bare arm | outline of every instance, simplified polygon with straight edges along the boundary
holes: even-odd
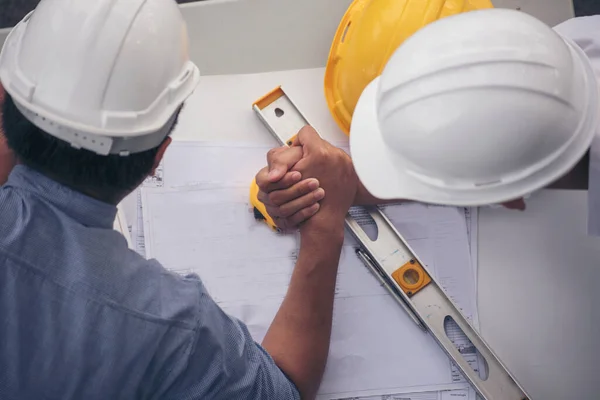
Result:
[[[0,82],[0,185],[3,185],[6,181],[16,162],[15,158],[8,146],[3,132],[1,116],[2,116],[2,110],[4,102],[5,93],[2,85]]]
[[[305,127],[299,131],[294,146],[285,152],[291,154],[298,147],[302,147],[302,158],[294,164],[294,170],[301,173],[304,178],[310,179],[317,178],[327,194],[320,203],[320,210],[300,227],[301,239],[300,253],[287,294],[279,311],[265,338],[263,345],[278,365],[296,385],[304,399],[313,399],[317,392],[324,372],[329,349],[332,324],[333,307],[337,270],[344,238],[344,222],[345,216],[356,194],[357,179],[350,159],[347,154],[322,140],[313,128]],[[261,190],[269,186],[268,180],[257,176],[258,185]],[[269,163],[271,170],[278,164],[272,158]]]
[[[1,121],[0,122],[0,186],[2,185],[7,181],[8,177],[16,163],[15,157],[12,152],[8,147],[2,128]],[[2,106],[1,95],[0,96],[0,110]],[[0,111],[0,115],[2,115]],[[0,88],[1,91],[1,85]]]
[[[11,152],[6,145],[1,129],[0,130],[0,186],[4,184],[6,181],[15,164],[15,160]]]
[[[385,200],[379,199],[369,193],[362,183],[359,180],[357,190],[353,205],[358,206],[370,206],[386,204],[397,203],[404,200],[399,199]]]
[[[357,190],[353,205],[358,206],[373,206],[378,205],[391,204],[403,202],[408,200],[398,199],[384,200],[376,198],[376,197],[369,193],[362,183],[358,182]],[[521,198],[502,203],[503,206],[509,209],[516,210],[524,210],[526,207],[525,201]]]
[[[262,344],[278,365],[296,385],[303,399],[311,399],[315,397],[325,368],[329,347],[332,322],[333,303],[337,271],[344,235],[343,224],[339,223],[321,228],[302,230],[300,251],[287,294]]]

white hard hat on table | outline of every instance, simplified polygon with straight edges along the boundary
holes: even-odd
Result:
[[[489,9],[452,16],[433,23],[418,31],[396,50],[383,71],[362,93],[353,116],[350,133],[351,154],[357,173],[370,194],[383,199],[405,199],[437,204],[462,205],[481,205],[508,201],[544,187],[568,172],[583,156],[589,147],[596,127],[598,110],[598,86],[589,62],[582,50],[538,20],[524,13],[510,10]]]
[[[99,0],[42,0],[36,9],[22,20],[10,33],[0,56],[0,80],[21,112],[33,123],[46,132],[75,146],[103,155],[141,152],[158,146],[168,133],[174,114],[196,87],[199,79],[199,70],[189,59],[187,29],[177,4],[172,0],[133,0],[121,1]]]

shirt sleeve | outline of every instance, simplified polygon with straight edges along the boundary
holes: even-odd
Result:
[[[559,34],[574,41],[585,53],[589,59],[598,81],[596,84],[600,83],[600,15],[573,18],[558,25],[554,28]],[[590,150],[588,193],[588,234],[592,236],[600,236],[600,129],[597,129],[596,134],[592,142]]]
[[[268,353],[257,343],[252,338],[246,326],[240,321],[227,315],[201,287],[199,315],[195,330],[191,334],[185,365],[179,367],[167,393],[161,398],[182,400],[211,399],[276,399],[281,400],[300,399],[299,393],[295,386],[277,366]]]

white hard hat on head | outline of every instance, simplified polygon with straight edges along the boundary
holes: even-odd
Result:
[[[598,86],[589,62],[582,50],[533,17],[518,11],[499,9],[489,9],[451,16],[431,24],[418,31],[396,50],[383,71],[362,93],[353,116],[350,133],[351,154],[358,175],[369,192],[382,199],[405,199],[439,204],[462,205],[481,205],[508,201],[544,187],[568,172],[584,155],[591,143],[596,129],[598,109]]]
[[[189,59],[187,29],[175,0],[42,0],[36,9],[22,20],[10,33],[0,55],[0,80],[22,113],[33,123],[46,132],[75,146],[101,154],[128,154],[147,150],[158,146],[168,133],[173,116],[197,85],[200,71]]]

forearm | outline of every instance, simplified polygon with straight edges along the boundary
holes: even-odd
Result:
[[[379,199],[372,195],[368,191],[360,181],[359,181],[354,203],[353,205],[358,206],[369,206],[385,204],[397,203],[402,201],[401,199],[397,199],[387,200]]]
[[[0,129],[0,185],[3,185],[6,181],[10,173],[15,165],[16,161],[12,153],[8,148],[2,136],[2,132]]]
[[[8,178],[9,175],[16,163],[16,160],[12,152],[9,148],[3,131],[2,124],[2,111],[4,103],[4,90],[0,82],[0,185],[4,184]]]
[[[330,228],[319,234],[303,234],[299,255],[291,280],[287,294],[278,312],[263,341],[263,345],[278,365],[296,385],[303,399],[312,399],[316,394],[325,368],[329,347],[332,323],[333,303],[338,265],[344,236],[343,224]]]

